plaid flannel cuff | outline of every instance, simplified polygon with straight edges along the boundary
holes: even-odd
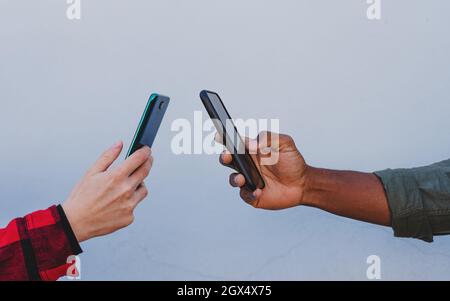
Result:
[[[31,280],[55,280],[65,275],[68,266],[67,261],[68,257],[72,255],[79,255],[82,251],[79,244],[72,230],[62,207],[60,205],[53,206],[45,210],[35,212],[24,217],[18,230],[21,234],[22,244],[24,248],[25,260],[29,276]]]

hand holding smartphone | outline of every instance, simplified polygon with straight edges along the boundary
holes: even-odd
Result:
[[[245,178],[246,183],[245,185],[249,190],[254,191],[257,189],[262,189],[266,186],[264,180],[251,156],[245,146],[245,144],[229,114],[218,94],[210,91],[205,90],[200,93],[200,97],[210,117],[213,121],[219,134],[223,137],[223,143],[231,153],[233,158],[233,161],[239,173],[241,173]]]

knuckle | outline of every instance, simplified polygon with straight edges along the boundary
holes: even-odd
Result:
[[[138,155],[138,159],[141,161],[146,159],[148,157],[146,153],[146,151],[142,150]]]
[[[125,226],[127,226],[131,225],[134,221],[135,219],[134,214],[130,213],[132,214],[128,214],[125,219],[124,222]]]
[[[266,131],[261,131],[258,136],[258,140],[267,139],[267,138],[270,134],[270,132]]]
[[[257,138],[258,146],[258,147],[267,146],[271,144],[270,138],[271,140],[272,136],[269,132],[265,131],[259,134]]]
[[[137,158],[140,160],[145,160],[149,158],[150,154],[150,152],[148,148],[145,148],[141,149],[137,155]]]
[[[118,172],[114,172],[110,174],[110,184],[113,184],[114,185],[120,182],[121,181],[121,177],[119,173]]]
[[[100,157],[100,160],[105,161],[109,161],[113,157],[110,151],[109,150],[105,150],[107,151],[104,151]]]
[[[147,165],[144,170],[145,176],[148,176],[151,170],[152,166],[152,164],[151,163],[147,164]]]
[[[131,189],[127,189],[125,193],[125,197],[128,199],[132,198],[133,194],[133,191]]]
[[[149,192],[147,188],[143,188],[143,198],[147,197],[148,196]]]
[[[294,141],[292,137],[289,135],[284,134],[280,134],[279,137],[280,141],[285,142],[292,142]]]
[[[132,202],[124,202],[122,208],[121,208],[123,213],[125,216],[126,217],[133,215],[134,208],[134,204],[133,206]]]
[[[109,187],[113,187],[117,186],[120,182],[120,179],[117,174],[112,174],[109,176],[108,185]]]
[[[114,158],[114,156],[110,153],[112,152],[106,152],[103,156],[103,160],[107,162],[109,162],[113,160]]]
[[[134,192],[133,187],[129,185],[128,185],[124,188],[123,195],[126,199],[129,199],[133,196]]]

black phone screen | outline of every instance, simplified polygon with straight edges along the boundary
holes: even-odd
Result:
[[[239,134],[231,117],[225,108],[222,102],[216,93],[207,92],[208,97],[213,107],[217,114],[218,120],[213,120],[217,129],[222,136],[222,140],[223,142],[230,152],[237,154],[245,154],[245,146],[244,142],[242,138]]]
[[[201,94],[202,99],[214,124],[220,135],[222,135],[222,141],[226,147],[232,154],[236,168],[243,174],[246,179],[246,186],[250,189],[255,191],[257,187],[263,189],[265,185],[264,181],[248,151],[242,138],[239,134],[233,121],[217,93],[207,91],[203,91]]]

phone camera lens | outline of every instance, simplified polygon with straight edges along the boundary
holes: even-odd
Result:
[[[163,102],[160,102],[159,107],[160,111],[162,109],[164,105],[164,101],[162,101]]]

